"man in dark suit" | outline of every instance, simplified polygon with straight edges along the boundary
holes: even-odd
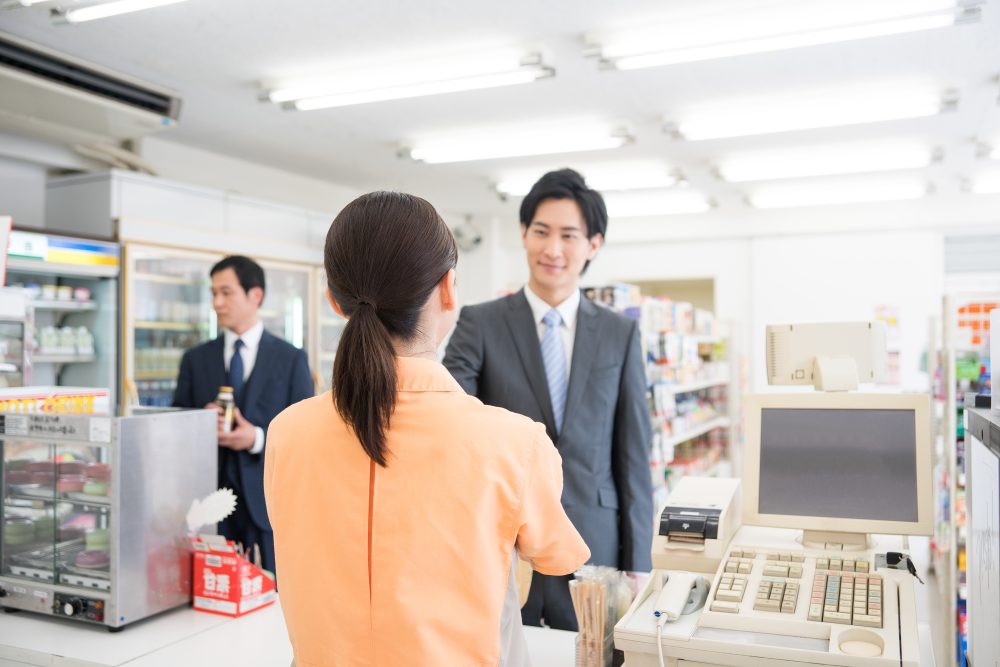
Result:
[[[639,572],[651,569],[652,495],[648,458],[651,431],[643,357],[637,323],[581,297],[578,280],[603,243],[608,217],[603,199],[574,171],[566,169],[545,174],[525,197],[520,210],[522,237],[530,272],[528,285],[514,295],[462,309],[443,362],[463,388],[486,403],[508,409],[544,423],[563,460],[564,486],[562,499],[566,512],[592,551],[591,563]],[[523,623],[576,631],[577,624],[568,590],[568,578],[534,574],[522,615]]]
[[[256,262],[245,256],[228,256],[211,268],[213,306],[223,333],[215,339],[188,350],[183,356],[173,402],[176,407],[203,407],[219,409],[214,402],[221,386],[232,386],[236,405],[235,422],[229,432],[223,431],[223,419],[220,411],[218,441],[219,486],[233,489],[238,498],[235,512],[219,524],[219,532],[227,538],[242,543],[245,548],[260,547],[262,567],[273,572],[275,567],[273,533],[267,516],[263,488],[264,452],[267,428],[273,418],[287,407],[315,394],[305,352],[265,331],[257,315],[265,294],[264,272]]]

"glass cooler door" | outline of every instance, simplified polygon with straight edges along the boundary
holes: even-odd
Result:
[[[316,300],[319,308],[317,346],[318,350],[317,365],[319,376],[318,391],[325,391],[331,388],[333,367],[337,349],[346,321],[334,311],[326,297],[326,279],[325,272],[321,267],[317,272],[316,284],[318,293]]]
[[[139,404],[147,406],[167,406],[171,404],[182,355],[187,349],[217,336],[218,330],[215,314],[212,308],[209,269],[222,257],[211,254],[128,244],[125,248],[125,298],[122,365],[124,378],[123,386],[137,396]]]
[[[267,261],[260,262],[265,274],[265,297],[259,313],[261,321],[267,331],[308,352],[310,319],[309,304],[311,300],[310,287],[311,267]]]

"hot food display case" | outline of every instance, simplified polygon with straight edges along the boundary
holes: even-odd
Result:
[[[193,500],[214,492],[217,482],[216,416],[211,410],[147,410],[123,417],[13,412],[0,412],[0,495],[3,499],[3,522],[0,528],[0,607],[28,611],[103,625],[114,629],[191,601],[191,555],[184,518]]]

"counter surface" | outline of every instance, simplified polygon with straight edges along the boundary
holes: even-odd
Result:
[[[34,665],[66,667],[174,667],[178,665],[229,664],[245,667],[283,667],[290,664],[292,655],[279,602],[237,619],[181,608],[126,627],[119,633],[109,633],[106,629],[28,613],[0,614],[0,665],[15,667]],[[533,665],[573,665],[575,633],[537,628],[524,628]]]

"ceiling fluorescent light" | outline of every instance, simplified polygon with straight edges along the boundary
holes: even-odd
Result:
[[[970,190],[973,194],[1000,194],[1000,171],[991,171],[980,174],[972,180]]]
[[[608,194],[604,196],[609,218],[640,217],[648,217],[664,215],[697,214],[709,211],[712,207],[712,203],[699,192],[687,189],[666,190]]]
[[[631,136],[623,131],[611,131],[604,129],[593,129],[587,130],[564,127],[546,130],[499,132],[485,131],[472,135],[447,137],[437,141],[431,140],[417,142],[411,147],[400,151],[401,155],[430,164],[472,161],[523,156],[569,153],[617,148],[631,141]]]
[[[804,147],[785,150],[731,155],[719,161],[716,170],[723,180],[733,183],[858,173],[865,173],[924,168],[941,156],[931,148],[918,144],[896,143],[867,143]]]
[[[325,78],[294,82],[274,88],[266,94],[266,99],[290,109],[311,110],[449,93],[528,83],[554,75],[554,70],[544,65],[539,54],[533,54],[523,57],[517,53],[505,52],[464,57],[455,57],[445,60],[408,63],[387,68],[368,68],[349,71]]]
[[[979,7],[960,4],[955,0],[904,0],[872,2],[868,0],[839,0],[825,3],[785,3],[771,8],[740,12],[693,21],[680,20],[658,28],[647,28],[597,40],[601,45],[592,47],[588,52],[599,57],[604,66],[624,70],[668,65],[857,40],[880,36],[926,30],[979,20]]]
[[[951,90],[944,93],[928,88],[906,88],[890,86],[834,91],[804,91],[791,95],[777,95],[756,100],[733,100],[687,109],[676,124],[668,124],[666,129],[687,140],[704,140],[784,132],[932,116],[957,105],[957,93]]]
[[[589,187],[602,192],[609,192],[672,187],[678,183],[679,176],[676,171],[661,167],[645,168],[613,168],[609,166],[589,168],[585,165],[575,165],[574,168],[584,176]],[[525,196],[537,180],[545,173],[559,167],[546,168],[521,173],[500,179],[495,186],[498,193],[508,196]]]
[[[106,18],[122,14],[134,12],[182,2],[186,0],[116,0],[114,1],[61,11],[57,14],[61,19],[69,23],[77,23]]]
[[[924,180],[917,178],[905,178],[887,179],[883,178],[847,181],[829,181],[806,184],[778,184],[763,186],[752,191],[748,199],[752,206],[759,209],[766,209],[892,201],[919,199],[928,193],[928,185]]]

